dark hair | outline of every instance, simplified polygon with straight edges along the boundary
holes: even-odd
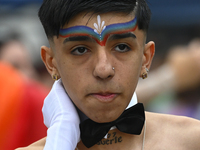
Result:
[[[136,10],[135,14],[137,18],[138,28],[147,32],[150,20],[151,12],[145,0],[44,0],[42,5],[39,11],[38,15],[41,21],[47,36],[50,40],[53,36],[57,36],[59,35],[59,31],[64,25],[70,21],[70,19],[82,12],[86,12],[87,13],[91,12],[94,14],[99,13],[99,14],[111,12],[122,13],[129,14]],[[137,7],[136,5],[137,2]]]

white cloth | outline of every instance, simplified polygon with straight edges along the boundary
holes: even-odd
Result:
[[[50,92],[46,98],[45,99],[44,104],[42,109],[44,120],[44,124],[48,127],[46,143],[44,149],[45,150],[73,150],[76,148],[77,144],[80,140],[80,132],[79,128],[80,120],[76,109],[74,105],[69,98],[62,85],[61,79],[57,81],[56,80]]]
[[[135,91],[130,102],[126,109],[127,109],[133,106],[138,103],[136,94]]]
[[[50,92],[46,98],[45,99],[44,104],[42,109],[44,120],[44,124],[48,127],[46,143],[45,144],[44,150],[73,150],[76,148],[77,144],[80,140],[80,128],[79,130],[80,119],[76,109],[74,105],[68,96],[62,84],[62,82],[60,78],[59,80],[55,81],[55,82]],[[137,104],[137,98],[135,93],[134,93],[130,102],[126,109],[136,104]]]

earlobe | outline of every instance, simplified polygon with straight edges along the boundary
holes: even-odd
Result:
[[[143,56],[142,68],[141,69],[140,77],[143,77],[141,76],[145,73],[149,73],[145,70],[148,69],[149,71],[152,61],[155,51],[155,43],[152,41],[151,41],[146,44],[145,45]]]
[[[51,48],[44,46],[42,46],[41,49],[41,57],[45,65],[47,70],[50,74],[52,77],[56,74],[58,76],[57,68],[56,65],[55,61],[54,54]]]

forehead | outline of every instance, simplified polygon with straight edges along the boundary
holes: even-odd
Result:
[[[129,15],[126,15],[122,13],[116,13],[112,12],[114,13],[95,14],[89,13],[82,13],[72,18],[69,22],[70,23],[65,24],[64,28],[68,28],[73,26],[82,25],[94,28],[94,23],[98,23],[97,20],[97,16],[100,16],[101,20],[102,23],[104,21],[106,26],[111,24],[122,23],[130,21],[134,19],[135,17],[133,13]]]
[[[122,13],[109,13],[101,14],[81,13],[69,21],[69,23],[66,23],[64,27],[60,29],[60,36],[58,36],[62,38],[67,38],[73,36],[85,36],[92,37],[99,44],[103,46],[106,42],[108,37],[112,34],[122,34],[122,32],[120,31],[127,32],[132,32],[136,30],[137,26],[137,19],[133,13],[128,15],[126,15]]]
[[[60,36],[68,39],[64,40],[67,41],[73,37],[73,39],[79,37],[83,37],[88,39],[88,37],[93,38],[99,45],[104,46],[107,40],[110,36],[110,35],[114,35],[119,37],[120,36],[123,34],[126,34],[135,31],[135,30],[137,26],[137,18],[135,18],[131,21],[123,23],[119,23],[111,24],[107,26],[105,25],[105,21],[102,21],[100,15],[97,15],[97,23],[94,23],[94,29],[90,27],[81,25],[78,25],[64,29],[60,29]]]

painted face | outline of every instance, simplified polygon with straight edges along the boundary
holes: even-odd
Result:
[[[136,19],[133,15],[127,16],[120,14],[107,13],[100,16],[80,14],[74,18],[60,30],[60,37],[54,37],[54,44],[52,47],[54,52],[52,61],[62,79],[65,88],[69,96],[78,108],[88,116],[88,117],[97,122],[109,122],[117,119],[128,105],[134,92],[140,75],[143,62],[144,43],[145,37],[144,32],[138,29],[136,25]]]
[[[98,24],[94,23],[94,25],[95,29],[85,26],[76,26],[64,29],[60,29],[60,36],[64,38],[80,36],[85,36],[93,38],[99,45],[104,46],[105,46],[106,42],[108,38],[111,34],[119,34],[131,32],[135,31],[135,30],[137,26],[137,19],[135,18],[131,21],[130,22],[113,24],[106,26],[104,26],[105,22],[106,21],[101,22],[101,18],[99,14],[97,17],[97,20]]]

